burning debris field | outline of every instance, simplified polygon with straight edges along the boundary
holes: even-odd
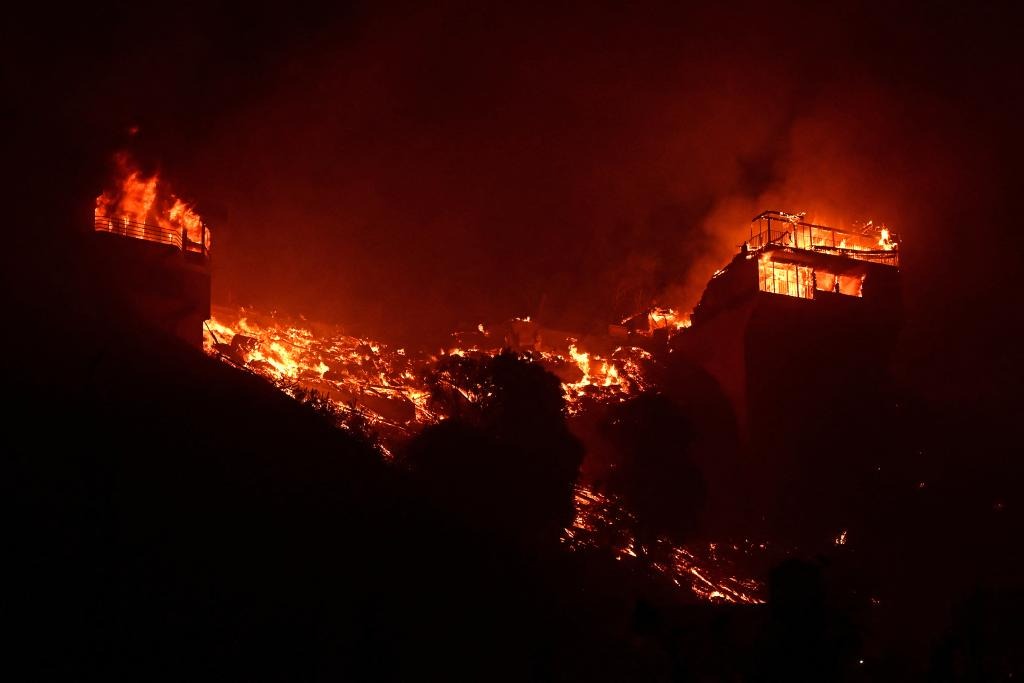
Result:
[[[652,361],[652,353],[638,346],[616,347],[607,357],[579,350],[571,338],[560,353],[539,342],[541,327],[529,320],[513,319],[501,329],[487,329],[482,322],[473,332],[452,333],[452,345],[432,353],[394,348],[380,342],[346,335],[342,330],[248,311],[218,308],[207,323],[207,352],[249,369],[286,388],[291,387],[323,393],[337,408],[363,411],[379,429],[408,435],[419,425],[432,424],[445,417],[430,400],[430,386],[439,383],[460,392],[467,401],[477,400],[467,387],[458,387],[456,375],[441,368],[463,358],[493,356],[514,345],[531,362],[537,363],[560,378],[569,415],[585,410],[588,404],[622,400],[646,388],[642,365]],[[524,335],[531,335],[532,341],[523,343]]]
[[[347,335],[338,328],[220,308],[207,323],[207,353],[268,379],[285,393],[303,400],[321,396],[339,413],[339,423],[344,429],[353,413],[364,419],[359,422],[378,436],[382,455],[388,458],[421,428],[449,417],[443,404],[432,397],[440,393],[457,396],[469,404],[482,399],[459,371],[459,363],[468,359],[494,357],[516,340],[521,348],[525,339],[533,340],[520,356],[559,377],[568,415],[583,418],[586,410],[598,410],[607,403],[620,403],[648,388],[643,367],[656,362],[652,353],[638,346],[616,347],[607,357],[582,351],[571,338],[562,354],[541,343],[541,328],[530,320],[514,319],[500,328],[486,328],[482,323],[472,332],[453,334],[453,345],[434,354],[390,348],[382,343]],[[672,546],[664,552],[666,561],[653,567],[704,600],[746,603],[763,603],[763,587],[757,580],[736,578],[728,573],[737,569],[724,555],[756,554],[758,548],[732,545],[720,550],[712,543],[707,550]],[[627,513],[606,496],[592,491],[581,481],[575,493],[576,514],[573,524],[565,529],[563,539],[571,548],[604,544],[621,559],[637,558],[627,531],[613,528]],[[674,330],[686,328],[682,318],[672,310],[656,309],[649,313],[651,329]]]

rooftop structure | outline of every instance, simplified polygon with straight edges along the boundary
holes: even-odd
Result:
[[[886,228],[870,226],[856,233],[803,222],[801,216],[771,210],[752,219],[750,237],[729,264],[713,275],[691,317],[692,327],[672,337],[672,349],[714,379],[731,408],[744,454],[735,466],[755,473],[753,480],[778,483],[748,492],[751,500],[767,491],[784,492],[779,499],[757,501],[758,515],[782,515],[778,507],[814,498],[806,492],[786,491],[787,482],[795,481],[794,473],[835,466],[857,457],[847,452],[869,429],[889,388],[889,359],[901,322],[899,242]],[[789,517],[799,516],[799,510],[788,510]]]

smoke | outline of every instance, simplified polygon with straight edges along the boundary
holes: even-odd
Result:
[[[877,85],[844,83],[827,85],[794,103],[794,114],[779,133],[768,173],[755,187],[721,186],[700,224],[705,249],[693,258],[686,279],[669,287],[663,295],[673,304],[684,309],[694,306],[711,274],[729,260],[748,237],[751,218],[765,210],[780,210],[795,213],[805,212],[807,221],[852,230],[870,220],[901,226],[899,189],[893,187],[894,164],[900,163],[893,151],[908,153],[899,124],[889,116],[890,95]]]
[[[978,316],[977,287],[984,287],[990,313],[1008,296],[992,283],[985,270],[1008,219],[1013,146],[1006,143],[1020,107],[1010,25],[996,10],[923,14],[894,8],[814,9],[781,3],[726,7],[590,5],[584,13],[568,7],[488,7],[451,2],[417,9],[351,4],[332,16],[256,11],[244,21],[223,7],[175,19],[188,35],[161,32],[88,58],[70,108],[49,107],[66,139],[82,139],[101,126],[142,125],[137,141],[213,225],[214,301],[282,309],[404,343],[422,343],[457,326],[530,314],[553,326],[587,332],[653,303],[691,308],[710,274],[727,261],[746,237],[750,218],[766,208],[805,212],[815,221],[842,227],[870,219],[885,222],[904,237],[910,349],[926,338],[953,338],[942,326],[952,311]],[[47,63],[46,76],[21,79],[56,99],[68,69]],[[934,293],[953,272],[976,288],[936,302]],[[948,248],[956,225],[971,224],[969,243]]]
[[[339,43],[326,38],[276,73],[263,98],[223,119],[188,169],[198,187],[228,205],[230,218],[219,240],[217,298],[270,305],[371,328],[378,334],[413,335],[517,315],[542,315],[549,324],[578,329],[602,325],[656,302],[690,307],[693,295],[681,296],[679,283],[700,280],[708,265],[736,247],[754,211],[744,210],[724,225],[711,221],[740,199],[751,205],[777,179],[776,156],[793,123],[800,89],[791,51],[779,48],[762,55],[752,26],[726,43],[711,31],[728,18],[667,15],[665,21],[612,7],[581,18],[570,13],[501,15],[450,7],[409,16],[368,18],[355,38]]]

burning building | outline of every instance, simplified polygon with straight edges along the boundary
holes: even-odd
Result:
[[[813,468],[829,468],[843,460],[854,461],[853,451],[879,418],[889,382],[889,355],[900,326],[899,240],[884,227],[868,224],[858,233],[804,222],[803,215],[766,211],[752,220],[749,238],[730,263],[714,274],[693,312],[690,329],[672,338],[672,349],[714,377],[732,408],[744,452],[742,469],[764,485],[759,490],[780,492]],[[844,477],[841,466],[834,473]]]
[[[93,244],[96,260],[103,265],[103,272],[115,300],[137,317],[163,333],[175,336],[196,347],[203,345],[203,324],[210,316],[210,233],[206,224],[191,206],[172,194],[163,191],[157,174],[145,175],[131,163],[126,154],[115,157],[118,173],[115,185],[96,198],[93,229]]]
[[[870,407],[847,405],[871,377],[879,380],[875,385],[882,386],[889,351],[899,327],[899,242],[886,228],[870,226],[861,234],[803,222],[802,216],[767,210],[753,219],[749,239],[730,263],[713,275],[691,317],[691,329],[673,338],[674,348],[699,364],[716,379],[733,406],[743,436],[759,441],[787,426],[797,427],[835,415],[840,407],[859,409],[844,416],[849,425]]]

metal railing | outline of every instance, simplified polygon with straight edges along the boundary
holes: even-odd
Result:
[[[103,232],[172,246],[179,250],[207,255],[206,238],[206,228],[203,226],[203,242],[196,242],[188,238],[185,228],[179,229],[168,228],[132,221],[125,217],[94,216],[94,231]]]
[[[880,233],[854,233],[801,221],[801,216],[775,211],[766,211],[754,218],[751,222],[749,245],[751,249],[756,250],[769,246],[776,246],[837,254],[851,258],[899,267],[898,239],[891,238],[885,249],[880,243]]]

